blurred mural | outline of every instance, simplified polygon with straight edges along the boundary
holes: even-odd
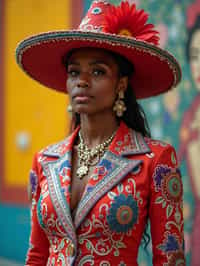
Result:
[[[87,10],[92,0],[60,0],[56,2],[49,0],[17,0],[13,1],[7,0],[1,1],[0,6],[0,93],[0,121],[1,125],[0,142],[0,180],[1,184],[0,191],[0,207],[1,217],[6,217],[6,223],[4,218],[0,220],[0,256],[9,257],[23,262],[28,244],[29,227],[29,209],[26,190],[29,170],[34,152],[49,144],[65,137],[68,130],[68,117],[66,111],[67,97],[44,88],[28,78],[17,68],[14,58],[15,47],[19,41],[29,35],[43,31],[71,28],[80,19],[81,13]],[[150,21],[155,23],[161,34],[161,47],[166,48],[173,53],[181,64],[183,72],[183,79],[181,85],[165,95],[141,102],[147,114],[153,137],[164,140],[175,146],[180,160],[184,187],[185,246],[187,265],[195,266],[200,265],[200,167],[199,159],[200,155],[200,0],[167,0],[163,1],[155,0],[129,0],[136,3],[138,7],[143,8],[151,13]],[[139,265],[144,266],[151,265],[151,244],[146,253],[141,246]],[[114,3],[121,2],[116,0],[109,0]]]
[[[30,226],[29,209],[27,194],[28,175],[34,153],[46,145],[58,141],[66,136],[68,129],[68,119],[66,109],[67,97],[49,90],[41,86],[27,77],[18,67],[15,62],[15,49],[18,42],[28,36],[39,32],[62,29],[67,29],[71,27],[73,20],[74,11],[70,1],[60,0],[56,2],[52,0],[16,0],[12,1],[8,0],[0,0],[1,24],[1,30],[0,63],[1,67],[0,92],[1,96],[0,113],[1,121],[0,162],[0,210],[1,214],[0,225],[0,257],[9,257],[18,261],[24,261],[28,240]]]

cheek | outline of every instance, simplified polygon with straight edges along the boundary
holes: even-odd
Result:
[[[70,98],[71,98],[71,93],[73,86],[72,85],[72,81],[69,79],[67,79],[66,82],[66,91],[67,91]]]
[[[114,88],[112,91],[110,86],[109,88],[103,87],[105,88],[101,88],[101,91],[96,95],[97,105],[102,105],[109,107],[113,106],[114,103],[116,98],[116,94]]]
[[[109,79],[110,80],[106,80],[101,82],[95,82],[95,85],[94,83],[93,88],[96,88],[96,95],[100,97],[100,96],[106,99],[111,99],[116,98],[116,84],[112,81]]]

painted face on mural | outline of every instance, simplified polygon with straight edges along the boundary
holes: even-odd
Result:
[[[200,91],[200,29],[199,29],[194,32],[194,33],[191,40],[190,51],[190,63],[192,76],[196,86],[199,91]]]

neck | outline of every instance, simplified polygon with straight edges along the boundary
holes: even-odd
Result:
[[[89,148],[92,148],[103,142],[109,138],[118,127],[118,123],[115,115],[113,114],[109,114],[107,115],[102,113],[99,115],[89,116],[85,114],[81,114],[81,125],[80,123],[82,136],[84,140],[84,141]]]

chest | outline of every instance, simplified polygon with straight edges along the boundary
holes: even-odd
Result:
[[[77,176],[77,172],[79,165],[77,151],[76,146],[73,151],[72,161],[71,182],[71,196],[70,205],[71,211],[75,210],[77,207],[84,193],[89,180],[93,172],[95,167],[93,166],[89,167],[89,169],[88,174],[81,179]]]

